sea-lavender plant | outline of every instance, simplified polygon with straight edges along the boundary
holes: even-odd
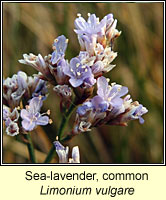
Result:
[[[44,115],[40,113],[41,108],[48,95],[47,84],[54,85],[53,90],[61,97],[60,108],[63,114],[62,121],[56,135],[56,140],[53,144],[44,162],[46,163],[50,162],[54,155],[55,150],[58,155],[60,163],[80,163],[79,147],[74,147],[72,153],[72,158],[68,160],[69,148],[64,146],[60,143],[67,141],[73,137],[84,132],[91,131],[92,127],[97,127],[103,125],[117,125],[126,126],[128,122],[135,119],[139,119],[140,124],[144,123],[143,115],[149,111],[137,101],[133,101],[128,94],[128,88],[115,83],[109,84],[109,80],[104,77],[105,73],[109,72],[116,66],[112,63],[117,56],[117,53],[113,51],[113,47],[115,39],[120,36],[121,32],[117,30],[117,20],[113,18],[113,14],[108,14],[101,20],[94,14],[88,14],[87,22],[79,13],[74,23],[75,27],[74,31],[77,35],[80,46],[80,51],[77,56],[73,58],[69,61],[65,59],[65,53],[68,43],[68,39],[63,35],[56,38],[52,46],[54,52],[42,58],[41,53],[37,56],[32,53],[28,54],[23,54],[23,59],[18,60],[20,63],[31,66],[39,72],[34,77],[28,76],[23,72],[19,72],[10,78],[5,79],[3,83],[3,118],[6,128],[6,133],[11,136],[20,134],[24,134],[29,141],[28,146],[29,151],[32,162],[36,162],[33,147],[29,133],[35,129],[37,125],[46,125],[53,122],[49,117],[50,111],[48,110]],[[64,129],[69,119],[71,114],[76,109],[75,118],[72,130],[67,132],[64,136]],[[95,95],[94,88],[97,84],[97,91]]]

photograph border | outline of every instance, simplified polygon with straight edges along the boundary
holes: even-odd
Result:
[[[129,3],[129,2],[136,3],[163,3],[163,40],[164,44],[163,45],[164,49],[163,54],[163,99],[163,163],[154,163],[142,164],[144,163],[136,164],[132,163],[120,164],[108,163],[102,164],[96,163],[98,164],[84,164],[80,163],[74,164],[58,164],[60,163],[52,164],[54,163],[46,164],[38,163],[34,164],[26,163],[20,163],[16,164],[12,163],[3,163],[3,125],[2,98],[3,88],[2,90],[3,80],[3,3],[45,3],[43,2],[50,3],[70,3],[80,3],[78,2],[85,3],[83,2],[94,3],[96,2],[101,3],[106,3],[113,2],[120,3],[123,2],[124,4],[126,2],[122,1],[39,1],[1,1],[1,160],[0,165],[5,167],[6,166],[164,166],[166,165],[165,160],[165,150],[166,152],[165,145],[165,1],[127,1],[126,3]]]

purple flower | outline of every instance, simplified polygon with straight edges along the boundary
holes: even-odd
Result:
[[[80,163],[80,157],[79,148],[80,147],[77,146],[73,147],[72,152],[72,158],[69,158],[69,163]]]
[[[46,81],[39,79],[36,86],[35,90],[32,94],[32,98],[33,97],[45,96],[47,94],[48,90],[46,85]]]
[[[74,22],[75,26],[76,29],[74,30],[77,34],[81,34],[81,35],[85,34],[89,35],[93,34],[104,35],[106,26],[106,20],[104,17],[99,23],[99,18],[97,18],[95,14],[88,14],[89,17],[87,21],[85,21],[85,19],[79,14],[78,13],[78,18],[76,18],[75,23]]]
[[[63,111],[66,110],[66,108],[69,108],[71,104],[72,98],[72,92],[71,88],[67,85],[58,85],[53,88],[53,89],[56,93],[57,94],[61,97],[60,108],[61,112],[65,112]]]
[[[69,147],[68,146],[66,147],[63,146],[60,142],[56,141],[54,143],[55,148],[59,158],[59,163],[68,163],[68,159]]]
[[[77,109],[76,119],[75,122],[72,133],[75,134],[77,134],[81,132],[86,132],[91,130],[90,128],[96,125],[101,120],[106,116],[106,112],[103,111],[99,105],[100,105],[100,102],[97,102],[95,98],[94,96],[94,98],[89,100],[85,102],[80,106]]]
[[[13,108],[19,106],[20,102],[20,101],[22,97],[26,91],[28,87],[28,82],[27,84],[28,78],[25,72],[19,71],[18,73],[13,75],[12,78],[8,78],[4,80],[3,85],[3,98],[7,101],[8,107],[9,105],[11,109],[15,109]]]
[[[19,134],[19,129],[18,124],[12,121],[11,120],[8,126],[7,125],[6,131],[7,135],[14,136]]]
[[[24,64],[29,65],[33,67],[38,71],[42,73],[44,72],[44,71],[47,67],[45,61],[41,55],[42,54],[38,54],[38,56],[35,55],[31,53],[29,55],[27,54],[23,54],[23,59],[17,60],[22,64]]]
[[[103,18],[99,23],[99,18],[97,18],[95,14],[88,14],[89,17],[87,21],[79,14],[78,13],[78,17],[75,21],[75,28],[77,29],[73,30],[77,33],[79,42],[81,47],[81,50],[85,50],[89,52],[91,56],[92,54],[93,56],[94,51],[97,41],[100,41],[102,37],[103,38],[105,34],[106,24],[106,18]]]
[[[139,119],[139,121],[142,125],[144,122],[144,120],[141,116],[149,111],[144,107],[142,107],[144,106],[140,104],[135,110],[132,114],[132,116],[131,114],[132,119]]]
[[[70,99],[72,95],[72,91],[70,87],[67,85],[58,85],[54,87],[53,90],[59,95],[63,98],[66,99]]]
[[[26,109],[22,109],[21,112],[21,116],[23,120],[22,123],[22,127],[27,131],[31,131],[38,125],[47,125],[49,122],[49,117],[47,116],[42,116],[42,114],[40,114],[40,110],[42,106],[43,102],[42,98],[41,97],[41,96],[37,97],[32,98],[32,99]]]
[[[82,85],[84,82],[84,86],[87,87],[91,87],[95,84],[96,80],[94,79],[94,75],[93,75],[91,70],[89,66],[83,65],[79,59],[79,58],[74,57],[76,58],[72,58],[70,62],[70,65],[67,65],[65,69],[64,68],[64,73],[70,77],[69,81],[72,86],[74,87],[78,87]]]
[[[93,106],[91,102],[89,101],[86,102],[82,104],[82,105],[77,108],[77,112],[80,116],[84,116],[88,111],[93,110],[94,107]]]
[[[143,124],[144,122],[144,118],[143,120],[142,115],[147,113],[149,111],[144,107],[142,106],[144,105],[137,103],[139,102],[134,102],[131,104],[130,111],[125,114],[126,120],[129,119],[127,120],[132,120],[139,119],[140,124]]]
[[[88,14],[89,17],[87,21],[82,17],[81,18],[81,14],[78,14],[78,18],[76,18],[75,23],[75,30],[73,30],[77,33],[79,42],[81,47],[81,50],[85,50],[87,51],[92,55],[94,54],[94,50],[97,44],[100,43],[104,48],[107,46],[112,46],[114,39],[118,37],[121,33],[116,28],[117,22],[116,18],[114,21],[113,16],[114,15],[110,14],[106,15],[100,22],[99,19],[95,14]]]
[[[11,111],[10,108],[4,105],[3,106],[3,120],[5,121],[6,129],[6,133],[11,136],[15,136],[15,135],[19,134],[19,128],[17,123],[19,116],[19,114],[16,108],[15,109]]]
[[[16,108],[12,110],[12,113],[10,109],[10,108],[4,105],[3,106],[3,120],[5,121],[5,125],[8,126],[11,120],[12,121],[17,122],[19,117],[19,114]]]
[[[67,77],[64,73],[64,69],[67,67],[68,63],[68,61],[66,61],[66,60],[62,58],[63,59],[60,59],[56,65],[56,67],[54,66],[49,65],[50,70],[53,75],[55,78],[58,84],[64,84],[68,82],[68,78]]]
[[[138,103],[140,102],[136,101],[132,102],[132,99],[130,99],[130,95],[127,95],[124,99],[123,104],[121,108],[123,108],[122,112],[118,111],[118,108],[117,111],[119,113],[115,113],[115,110],[112,114],[112,110],[109,115],[108,113],[107,122],[105,123],[112,125],[119,125],[126,126],[128,122],[132,120],[139,119],[139,121],[142,125],[144,122],[144,118],[143,120],[142,115],[146,114],[148,112],[147,108],[143,107],[144,106]]]
[[[113,16],[112,14],[108,14],[106,17],[106,32],[107,44],[112,46],[115,38],[119,37],[121,33],[121,31],[118,31],[116,28],[117,24],[117,20],[115,19],[114,21]]]
[[[44,57],[46,58],[44,58],[40,55],[42,54],[38,54],[38,56],[35,55],[31,53],[29,55],[27,54],[23,54],[23,59],[20,59],[19,62],[23,64],[29,65],[36,69],[37,71],[41,73],[40,75],[44,80],[48,80],[49,81],[53,84],[55,84],[56,81],[55,80],[54,76],[51,74],[49,66],[51,64],[49,63],[51,56],[49,55]]]
[[[128,88],[117,84],[113,85],[112,87],[108,85],[108,82],[106,78],[102,76],[97,79],[97,86],[98,90],[97,91],[98,97],[96,97],[96,100],[99,101],[102,108],[104,107],[105,108],[104,110],[109,108],[110,107],[119,107],[123,104],[123,100],[119,97],[121,97],[128,93]]]
[[[68,160],[69,149],[68,145],[67,147],[64,147],[59,141],[55,141],[54,144],[55,148],[59,158],[59,163],[80,163],[80,159],[79,150],[78,146],[73,147],[72,152],[72,158],[69,158]]]
[[[57,63],[59,60],[64,58],[65,52],[67,47],[68,41],[64,35],[62,35],[60,36],[54,40],[53,46],[54,52],[52,53],[51,62],[53,65]]]

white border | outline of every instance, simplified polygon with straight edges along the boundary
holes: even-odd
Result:
[[[163,20],[164,18],[163,25],[163,34],[164,50],[163,55],[164,53],[163,72],[164,72],[163,77],[163,92],[164,98],[163,96],[164,103],[163,101],[164,115],[164,127],[163,131],[164,137],[164,150],[163,154],[164,158],[163,163],[159,164],[51,164],[53,163],[47,164],[3,164],[2,157],[3,144],[3,140],[1,138],[1,161],[0,165],[3,166],[70,166],[68,165],[73,166],[164,166],[166,165],[165,162],[165,1],[125,1],[127,2],[121,1],[78,1],[39,1],[1,1],[1,75],[3,75],[2,71],[3,61],[2,63],[3,58],[2,54],[3,48],[2,42],[3,42],[2,38],[3,26],[3,20],[2,22],[3,17],[3,13],[2,4],[5,3],[44,3],[42,2],[51,3],[60,3],[62,2],[66,3],[70,2],[71,3],[84,2],[93,3],[97,2],[102,3],[107,3],[109,2],[114,3],[112,2],[118,3],[116,2],[125,3],[130,3],[128,2],[137,3],[164,3],[164,7],[163,9],[164,13]],[[1,137],[3,137],[3,121],[2,102],[1,105]],[[1,76],[1,103],[2,101],[2,86],[3,76]]]

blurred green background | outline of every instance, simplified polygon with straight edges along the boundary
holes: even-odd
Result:
[[[18,59],[22,58],[22,53],[30,53],[46,55],[52,52],[52,44],[54,39],[59,35],[63,34],[69,39],[69,43],[65,58],[70,59],[79,54],[80,49],[76,34],[74,32],[74,23],[77,13],[81,13],[87,20],[87,13],[95,13],[100,19],[109,13],[113,13],[118,22],[117,28],[122,31],[121,36],[115,41],[114,51],[118,52],[118,56],[113,62],[117,66],[106,76],[111,78],[111,82],[115,82],[128,87],[133,100],[137,100],[148,108],[149,112],[144,116],[145,122],[142,126],[138,121],[131,121],[127,127],[109,126],[103,126],[99,128],[93,128],[91,132],[79,135],[74,138],[67,144],[71,147],[78,145],[80,149],[81,157],[81,163],[159,163],[163,162],[163,7],[163,3],[3,3],[3,78],[11,76],[19,70],[25,71],[29,76],[37,72],[32,68],[18,63]],[[37,150],[38,161],[41,163],[55,138],[55,134],[62,118],[59,108],[59,97],[57,97],[50,87],[50,93],[48,98],[43,107],[43,110],[51,109],[51,117],[54,123],[43,128],[39,127],[32,134],[34,143]],[[28,155],[25,146],[14,138],[9,137],[4,133],[3,143],[4,149],[3,153],[4,163],[24,163],[28,162]],[[70,131],[75,116],[74,114],[65,130],[65,134]],[[56,156],[52,162],[58,162]]]

